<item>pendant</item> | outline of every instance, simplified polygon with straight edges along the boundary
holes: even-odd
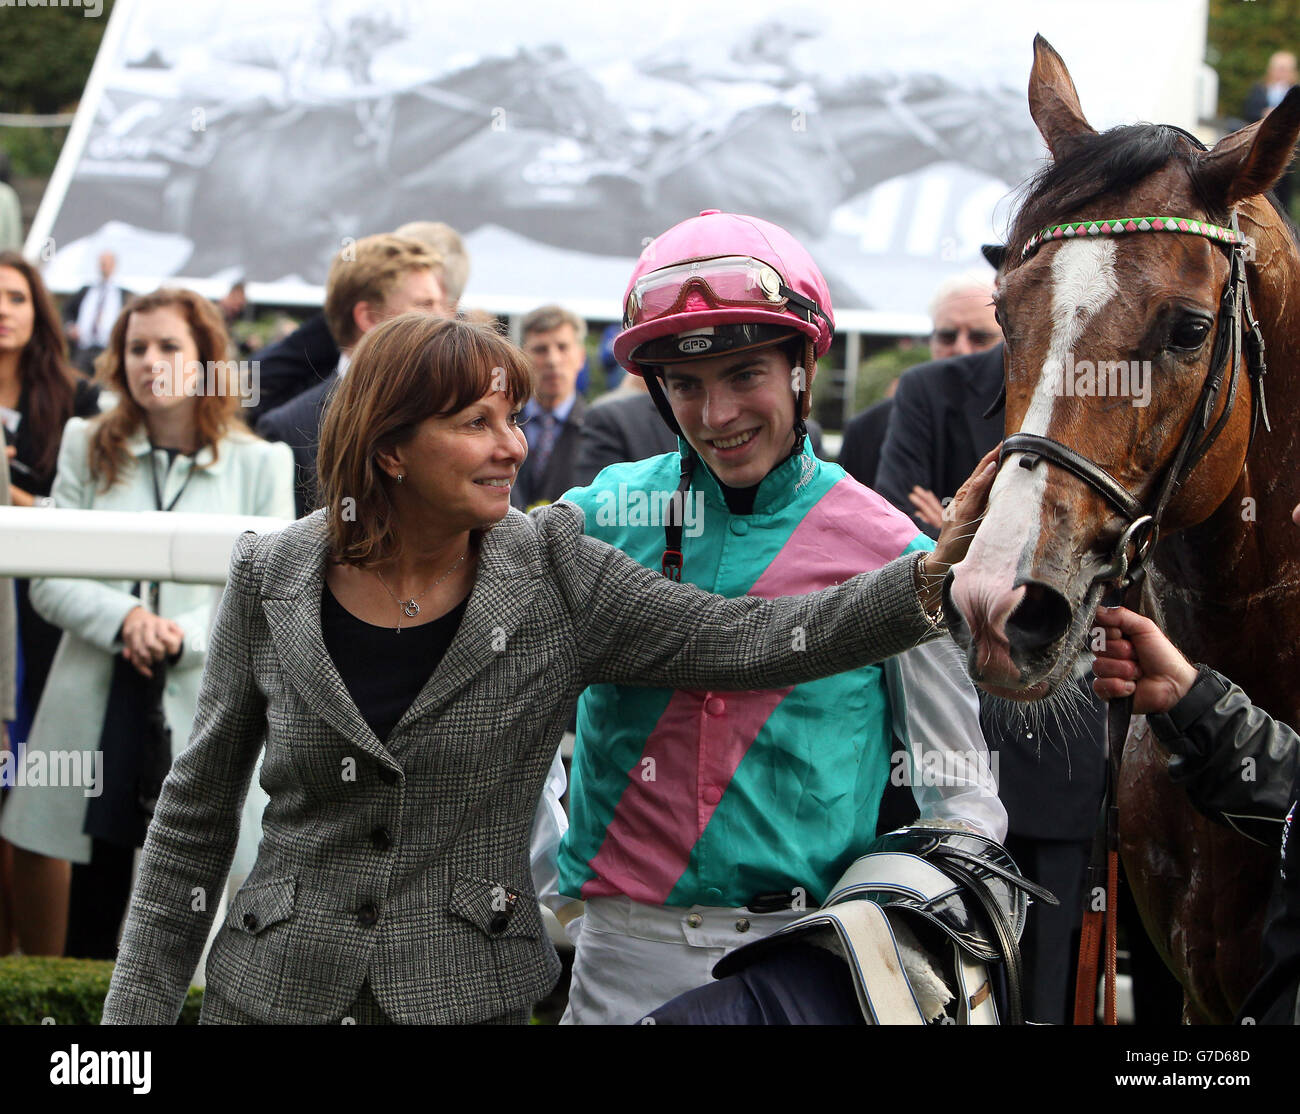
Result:
[[[420,607],[413,597],[402,604],[402,611],[405,616],[409,618],[416,618],[420,612]]]

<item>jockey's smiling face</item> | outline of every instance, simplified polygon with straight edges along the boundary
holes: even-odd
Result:
[[[779,347],[771,346],[747,352],[669,366],[663,369],[666,395],[679,425],[689,443],[723,484],[740,488],[756,485],[780,462],[790,454],[794,444],[795,385],[791,363]]]

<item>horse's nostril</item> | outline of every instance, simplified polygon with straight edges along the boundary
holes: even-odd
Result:
[[[1018,651],[1039,651],[1058,641],[1070,626],[1071,614],[1069,604],[1061,594],[1048,586],[1031,582],[1025,585],[1025,595],[1007,619],[1006,632],[1014,654]]]

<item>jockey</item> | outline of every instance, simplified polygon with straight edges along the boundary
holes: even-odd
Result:
[[[559,914],[577,948],[566,1022],[631,1023],[680,993],[710,981],[712,967],[727,951],[777,930],[821,903],[841,873],[874,839],[886,783],[909,784],[924,823],[967,827],[1000,842],[1007,826],[979,724],[977,699],[953,644],[945,637],[873,666],[778,691],[694,692],[614,685],[592,686],[580,700],[570,802],[571,825],[559,851],[560,891],[574,902]],[[587,533],[621,549],[643,564],[721,595],[774,597],[824,588],[933,543],[884,499],[812,453],[804,437],[817,358],[829,350],[834,329],[828,286],[810,256],[786,231],[760,219],[710,210],[665,232],[644,250],[632,275],[614,355],[631,373],[642,376],[664,419],[680,439],[678,452],[610,467],[566,497],[585,511]],[[796,630],[772,636],[804,640],[815,653],[816,632]]]

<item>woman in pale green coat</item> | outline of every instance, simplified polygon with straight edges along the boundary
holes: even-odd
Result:
[[[143,678],[165,668],[162,702],[174,756],[190,739],[214,595],[211,586],[171,583],[142,585],[138,596],[130,582],[58,578],[32,581],[31,597],[38,612],[65,631],[27,745],[26,770],[34,769],[33,752],[45,752],[50,773],[81,784],[15,787],[0,814],[0,835],[14,845],[15,920],[19,945],[26,954],[63,954],[74,863],[94,864],[78,874],[69,952],[85,934],[77,923],[83,905],[88,917],[116,924],[129,896],[130,848],[87,835],[87,773],[94,778],[118,655]],[[98,374],[119,400],[114,409],[92,420],[70,419],[64,433],[52,494],[58,507],[123,511],[157,510],[294,517],[292,455],[287,445],[266,443],[249,432],[239,417],[240,387],[234,365],[225,365],[228,341],[220,315],[210,303],[187,290],[161,290],[128,306],[116,323]],[[244,839],[234,867],[253,862],[258,834],[251,820],[265,799],[255,785],[246,812]],[[54,763],[53,752],[71,752],[88,760]],[[128,685],[119,677],[115,709]],[[136,802],[132,783],[127,808]]]

